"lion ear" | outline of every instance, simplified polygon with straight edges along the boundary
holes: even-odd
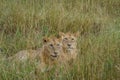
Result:
[[[60,41],[58,42],[62,42],[62,37],[56,38]]]
[[[59,32],[59,36],[64,36],[65,34],[63,32]]]
[[[80,33],[78,30],[74,35],[77,37],[81,34]]]
[[[65,33],[61,32],[59,32],[59,38],[61,38],[62,40],[63,36],[65,36]]]
[[[47,43],[49,40],[49,38],[44,37],[43,39],[43,43]]]

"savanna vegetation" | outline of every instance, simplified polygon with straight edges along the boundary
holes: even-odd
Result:
[[[67,72],[64,72],[64,69],[60,71],[60,73],[61,77],[56,80],[120,80],[120,0],[0,0],[0,80],[53,80],[54,78],[53,74],[54,70],[51,70],[48,74],[44,73],[34,74],[33,71],[34,71],[37,64],[35,63],[30,63],[29,61],[25,63],[14,63],[10,61],[4,60],[5,59],[10,56],[14,55],[16,53],[21,50],[28,49],[36,49],[41,47],[42,45],[42,38],[46,36],[55,35],[57,36],[59,31],[66,32],[75,32],[79,31],[80,35],[78,41],[78,46],[79,54],[77,60],[72,67],[69,67]]]

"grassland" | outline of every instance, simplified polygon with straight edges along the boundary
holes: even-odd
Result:
[[[37,74],[37,78],[36,79],[36,75],[30,73],[35,69],[36,64],[27,62],[23,64],[14,63],[14,64],[10,61],[3,61],[4,57],[12,56],[13,55],[17,52],[21,50],[28,49],[34,49],[38,48],[42,46],[42,41],[41,41],[43,37],[53,35],[58,35],[59,30],[60,31],[65,32],[73,32],[80,31],[80,36],[78,40],[78,44],[79,54],[77,61],[76,61],[74,66],[69,68],[69,70],[65,74],[62,69],[60,73],[61,77],[56,80],[120,80],[120,8],[119,10],[120,4],[120,0],[0,0],[0,80],[36,80],[34,79],[41,80],[53,80],[53,74],[52,70],[49,74],[42,74],[44,73]]]

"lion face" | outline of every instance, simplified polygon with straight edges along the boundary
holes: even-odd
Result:
[[[59,57],[61,54],[63,50],[62,47],[62,43],[60,39],[54,38],[45,38],[43,39],[44,45],[44,49],[46,52],[47,56],[51,58],[51,59],[55,59]]]
[[[62,43],[64,48],[67,52],[70,52],[75,51],[73,50],[77,48],[77,38],[79,34],[79,32],[75,33],[67,33],[65,34],[61,32],[59,34],[62,39]]]

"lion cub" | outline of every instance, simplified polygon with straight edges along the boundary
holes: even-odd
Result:
[[[65,34],[66,33],[60,32],[59,31],[59,36],[62,38],[62,42],[63,46],[64,54],[66,61],[68,61],[75,60],[78,54],[77,45],[77,39],[79,35],[79,32],[73,33],[69,33],[69,32]]]
[[[38,69],[42,70],[40,71],[42,72],[50,70],[52,68],[57,64],[58,64],[62,54],[63,54],[63,51],[62,44],[61,40],[54,37],[55,38],[44,38],[43,41],[43,45],[41,53],[39,55],[40,59],[40,63],[38,67],[36,68]]]

